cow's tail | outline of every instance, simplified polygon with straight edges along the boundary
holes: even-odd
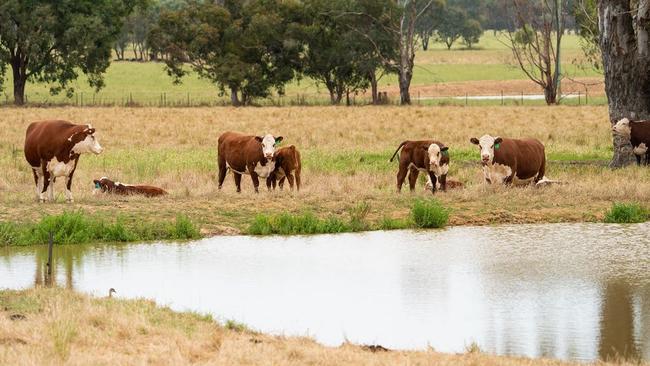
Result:
[[[398,147],[393,155],[390,159],[389,161],[392,162],[399,151],[407,142],[408,144],[408,139],[407,141],[403,141]]]

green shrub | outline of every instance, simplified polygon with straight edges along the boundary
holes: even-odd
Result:
[[[366,222],[366,218],[370,210],[370,204],[364,201],[355,206],[348,209],[348,212],[350,216],[350,225],[351,231],[355,231],[354,232],[367,230],[369,227],[368,223]]]
[[[405,229],[409,227],[408,222],[405,220],[393,219],[388,217],[384,217],[380,222],[378,226],[379,231],[380,230],[392,230]]]
[[[256,215],[253,221],[246,232],[252,235],[266,235],[275,234],[284,235],[305,234],[334,233],[347,232],[351,231],[351,226],[334,217],[323,220],[318,218],[312,213],[307,212],[302,214],[293,215],[288,213],[272,216],[261,214]]]
[[[417,200],[414,204],[411,210],[411,217],[417,228],[441,228],[445,226],[448,220],[449,215],[449,211],[445,208],[435,199],[428,200]]]
[[[638,223],[647,221],[650,217],[650,213],[637,203],[614,203],[611,209],[606,212],[604,220],[607,223]]]
[[[200,232],[196,225],[185,215],[177,215],[175,223],[173,230],[170,230],[172,238],[170,239],[196,239],[200,237]]]

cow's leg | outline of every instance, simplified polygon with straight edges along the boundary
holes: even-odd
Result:
[[[447,174],[444,174],[440,176],[439,181],[441,186],[441,190],[444,192],[446,192],[447,186],[446,177],[447,179]]]
[[[300,189],[301,182],[300,177],[300,171],[298,170],[296,170],[295,174],[294,172],[296,184],[296,190],[299,191]]]
[[[72,194],[71,189],[73,174],[75,172],[71,172],[69,176],[66,177],[66,188],[65,190],[66,202],[70,203],[74,202]]]
[[[42,183],[39,194],[39,201],[43,203],[46,199],[45,192],[47,191],[50,184],[50,175],[48,171],[47,170],[47,163],[44,161],[42,161],[41,168],[42,178],[41,176]]]
[[[650,149],[646,152],[645,159],[645,164],[647,167],[650,163]]]
[[[227,173],[227,167],[225,159],[223,159],[220,155],[218,158],[218,189],[221,189]]]
[[[281,191],[282,190],[283,190],[284,183],[286,178],[286,175],[281,178],[280,179],[278,183],[278,185]]]
[[[233,171],[233,174],[236,187],[236,190],[238,193],[241,192],[241,174],[238,173]]]
[[[402,186],[407,174],[407,166],[403,164],[400,164],[399,169],[397,175],[397,192],[400,193],[401,191]]]
[[[293,191],[294,185],[294,178],[293,174],[287,174],[286,177],[290,187],[290,190]]]
[[[435,193],[437,189],[437,178],[434,173],[430,171],[428,174],[431,181],[432,189],[431,187],[432,194],[436,194]],[[442,184],[442,180],[441,178],[441,182]]]
[[[419,175],[419,171],[417,168],[413,167],[411,167],[409,173],[409,187],[411,192],[415,190],[416,182],[417,184],[417,179]]]
[[[640,166],[641,164],[641,156],[637,154],[635,154],[635,155],[637,162],[637,166]]]
[[[40,172],[40,168],[33,168],[32,166],[32,170],[35,182],[35,191],[37,202],[39,199],[41,190],[41,186],[42,182]]]
[[[50,202],[54,202],[54,194],[53,187],[54,189],[54,184],[56,181],[56,177],[53,177],[50,173],[50,183],[48,187],[48,199]]]
[[[273,173],[266,178],[266,183],[268,191],[271,191],[271,189],[274,179],[275,178]]]
[[[259,193],[259,179],[258,175],[255,171],[251,169],[251,178],[253,183],[254,189],[256,193]]]

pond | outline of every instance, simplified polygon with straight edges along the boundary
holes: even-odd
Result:
[[[489,353],[580,360],[604,359],[617,355],[650,360],[650,223],[633,225],[583,224],[522,225],[487,227],[458,227],[437,231],[400,231],[289,237],[217,237],[190,243],[66,246],[55,247],[55,279],[58,285],[104,297],[112,286],[122,298],[145,297],[177,310],[191,310],[214,315],[218,320],[232,319],[269,334],[308,335],[327,345],[337,345],[346,340],[361,344],[376,344],[395,349],[422,349],[429,347],[442,352],[462,352],[473,343]],[[26,288],[43,282],[47,252],[45,247],[0,248],[0,288]]]

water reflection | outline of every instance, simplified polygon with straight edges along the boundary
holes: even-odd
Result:
[[[261,331],[312,336],[323,343],[335,345],[346,339],[359,343],[378,343],[391,348],[423,348],[429,346],[444,352],[460,352],[473,341],[486,351],[495,353],[582,360],[607,359],[613,357],[650,360],[650,224],[626,226],[612,225],[537,225],[448,229],[444,231],[375,233],[285,238],[223,237],[187,244],[108,245],[55,247],[53,280],[59,285],[105,297],[110,286],[117,288],[119,296],[152,298],[175,309],[207,312],[223,319],[237,319]],[[0,287],[21,288],[45,283],[47,248],[0,248]]]

